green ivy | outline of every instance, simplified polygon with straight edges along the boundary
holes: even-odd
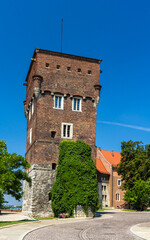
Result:
[[[77,205],[82,205],[87,216],[88,213],[89,206],[94,214],[99,207],[99,202],[97,190],[98,186],[96,175],[96,168],[94,163],[91,157],[91,147],[83,142],[81,141],[74,142],[72,141],[63,141],[60,143],[59,154],[59,158],[56,176],[56,180],[54,184],[51,192],[52,206],[53,211],[56,217],[61,213],[67,213],[71,216],[76,208]]]

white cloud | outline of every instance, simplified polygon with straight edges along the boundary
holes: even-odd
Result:
[[[114,122],[102,121],[97,121],[97,123],[107,124],[112,125],[120,126],[124,127],[129,128],[140,130],[148,132],[150,132],[150,128],[146,128],[144,127],[131,125],[119,123]]]

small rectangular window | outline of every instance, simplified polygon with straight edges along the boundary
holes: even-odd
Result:
[[[78,69],[78,73],[80,74],[81,73],[81,69],[79,67]]]
[[[56,168],[56,163],[52,163],[52,170],[55,170]]]
[[[29,141],[31,145],[32,142],[32,127],[30,130],[30,138]]]
[[[118,193],[116,193],[116,201],[120,201],[120,194]]]
[[[81,98],[73,98],[72,106],[72,110],[75,111],[81,111]]]
[[[60,70],[60,65],[57,65],[57,70]]]
[[[70,72],[71,72],[71,68],[69,67],[67,67],[67,71]]]
[[[91,75],[92,72],[90,71],[92,70],[88,70],[88,75]]]
[[[46,63],[45,67],[46,65],[46,68],[49,68],[49,63]]]
[[[73,135],[73,124],[69,123],[62,123],[62,135],[61,133],[62,138],[65,138],[72,139]]]
[[[51,138],[55,138],[56,132],[57,131],[51,131]]]
[[[54,98],[54,108],[59,109],[63,109],[63,106],[64,100],[63,96],[55,95]]]

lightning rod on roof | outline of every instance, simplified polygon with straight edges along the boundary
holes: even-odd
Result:
[[[61,25],[61,54],[62,52],[62,46],[63,34],[63,20],[62,18]]]

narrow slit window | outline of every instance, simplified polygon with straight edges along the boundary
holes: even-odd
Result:
[[[49,63],[46,63],[45,67],[46,65],[46,68],[49,68]]]
[[[48,198],[50,202],[51,200],[51,191],[48,195]]]
[[[30,138],[29,141],[31,145],[32,142],[32,127],[30,130]]]
[[[31,105],[29,108],[29,121],[31,118]]]
[[[32,116],[34,112],[34,101],[32,101]]]

